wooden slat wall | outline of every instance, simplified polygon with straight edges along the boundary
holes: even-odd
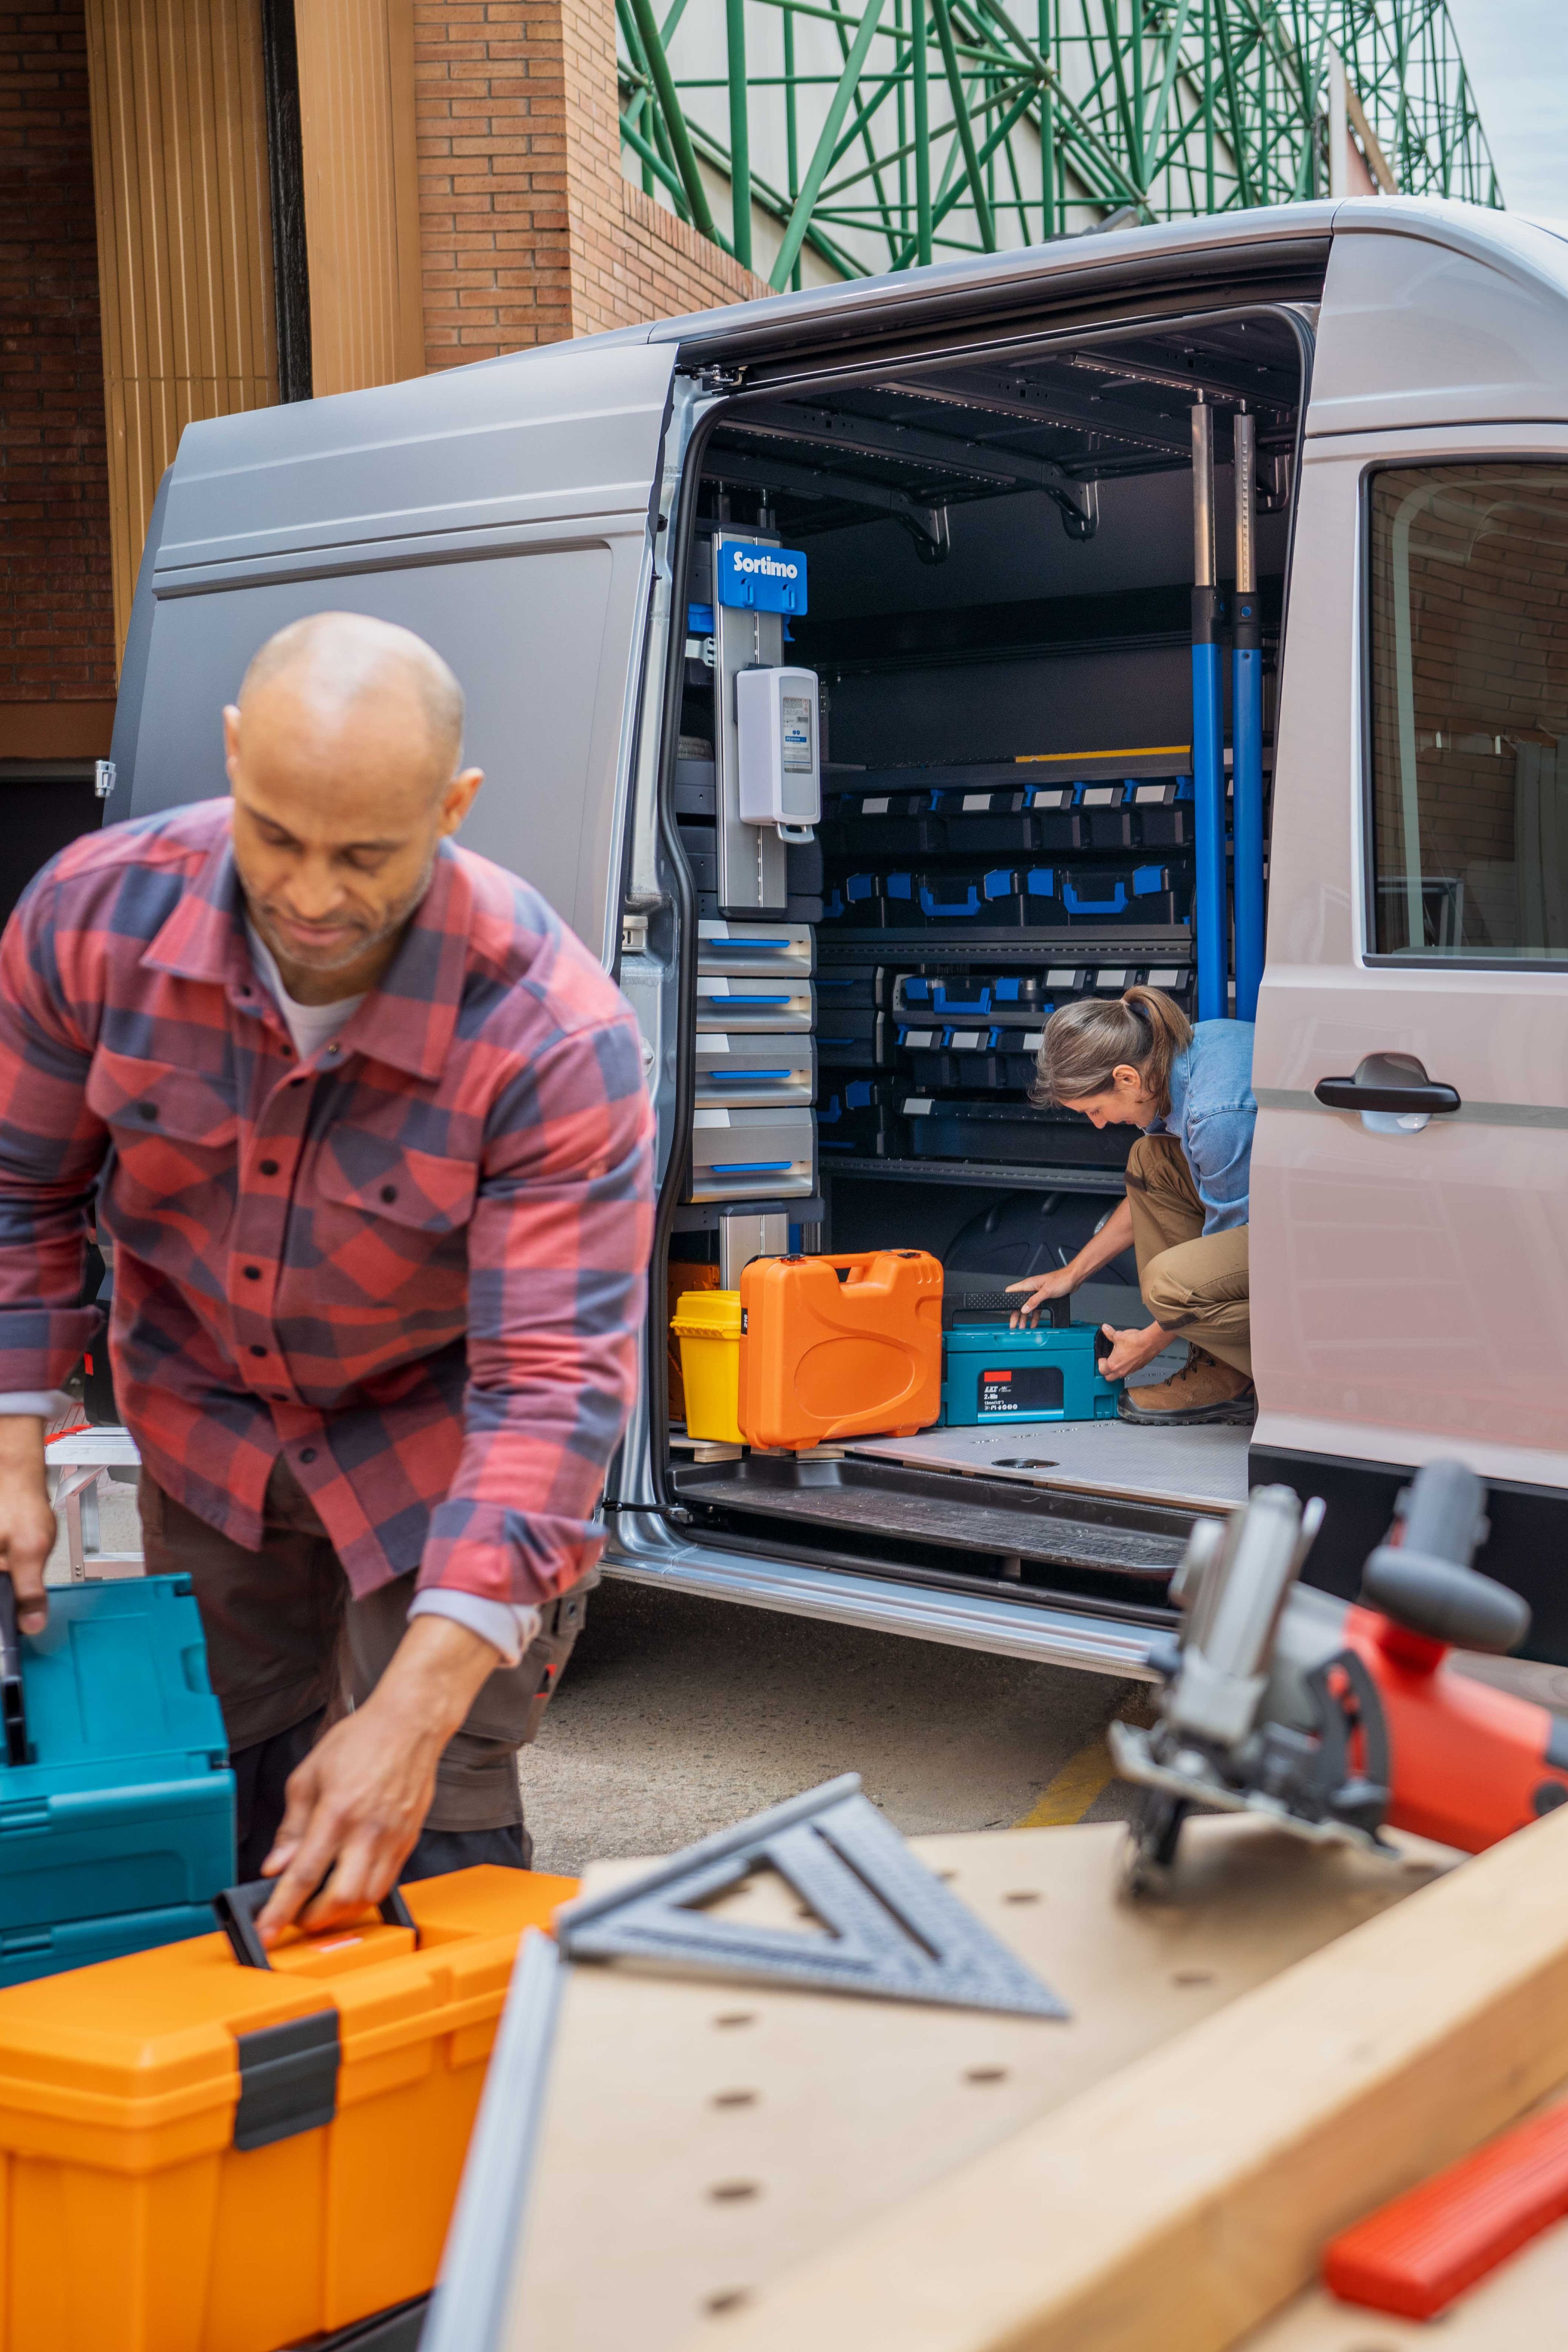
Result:
[[[158,483],[187,421],[271,404],[278,393],[259,0],[86,0],[108,426],[116,651],[122,654],[144,534]]]
[[[424,372],[424,344],[413,76],[413,0],[295,0],[310,295],[313,389],[316,396],[388,383]]]

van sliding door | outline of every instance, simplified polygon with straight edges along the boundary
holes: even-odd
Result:
[[[1411,234],[1337,239],[1330,267],[1300,499],[1275,804],[1269,954],[1259,1010],[1252,1215],[1254,1346],[1261,1408],[1252,1470],[1328,1496],[1332,1576],[1348,1583],[1386,1516],[1400,1468],[1454,1453],[1494,1483],[1492,1568],[1528,1587],[1525,1532],[1568,1498],[1568,248],[1536,238],[1560,285],[1500,251],[1490,262]],[[1548,1654],[1568,1642],[1568,1596],[1531,1592]]]

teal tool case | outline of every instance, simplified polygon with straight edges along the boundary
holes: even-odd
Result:
[[[1082,1421],[1116,1418],[1118,1386],[1101,1378],[1097,1359],[1109,1349],[1097,1323],[1071,1323],[1067,1301],[1051,1302],[1052,1321],[1028,1328],[1009,1328],[1008,1307],[955,1311],[944,1334],[941,1426],[971,1427],[1021,1423]]]
[[[211,1930],[211,1898],[236,1879],[235,1790],[220,1709],[208,1682],[205,1637],[188,1576],[110,1580],[49,1589],[49,1623],[41,1634],[17,1636],[10,1579],[0,1574],[0,1986]]]

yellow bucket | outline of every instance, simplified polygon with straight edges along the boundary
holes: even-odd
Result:
[[[670,1328],[679,1344],[686,1407],[686,1426],[689,1436],[707,1442],[743,1443],[738,1419],[742,1320],[740,1294],[732,1290],[687,1291],[679,1297]]]

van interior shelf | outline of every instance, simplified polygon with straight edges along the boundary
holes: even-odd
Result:
[[[942,1182],[1022,1191],[1092,1192],[1120,1197],[1125,1189],[1124,1172],[1119,1168],[1042,1167],[1018,1162],[939,1161],[848,1155],[824,1159],[818,1173],[823,1182],[836,1176],[866,1177],[925,1183]],[[791,1214],[797,1214],[799,1204],[791,1204]]]
[[[904,951],[899,959],[904,968],[920,971],[930,966],[942,968],[977,960],[966,951],[984,947],[985,963],[1140,964],[1190,958],[1192,950],[1192,927],[1184,924],[1121,928],[1091,937],[1062,930],[1043,930],[1026,936],[1016,930],[964,929],[961,936],[935,936],[929,930],[894,932],[890,930],[846,931],[836,928],[818,939],[818,964],[889,962],[888,948],[895,946]]]

